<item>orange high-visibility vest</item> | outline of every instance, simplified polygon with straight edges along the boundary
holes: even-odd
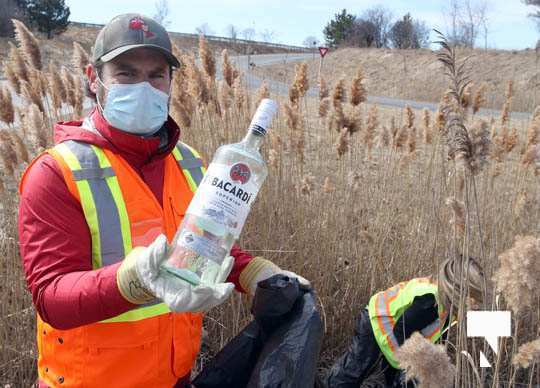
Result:
[[[399,283],[385,291],[382,291],[372,296],[369,302],[368,309],[371,324],[376,341],[381,351],[391,366],[395,368],[399,368],[399,364],[395,358],[395,353],[399,347],[398,342],[393,332],[396,323],[399,319],[413,302],[415,297],[427,294],[433,294],[438,302],[437,285],[431,282],[430,278],[416,278],[409,281]],[[439,302],[438,304],[438,319],[420,331],[421,335],[433,342],[435,342],[441,337],[447,314]]]
[[[37,316],[38,371],[40,380],[51,386],[78,387],[171,387],[182,377],[189,373],[199,350],[202,324],[202,313],[173,313],[162,303],[157,300],[107,320],[67,330],[55,329]],[[80,201],[91,234],[92,246],[92,264],[95,269],[121,261],[134,246],[148,246],[160,233],[164,233],[170,242],[183,218],[188,205],[205,171],[199,153],[181,142],[165,160],[164,167],[163,208],[158,202],[149,188],[125,160],[109,150],[70,139],[46,151],[58,162],[70,193]],[[20,187],[21,193],[24,188],[24,175]]]

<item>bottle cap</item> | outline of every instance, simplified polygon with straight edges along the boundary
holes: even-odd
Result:
[[[269,99],[265,98],[261,102],[251,122],[250,127],[251,130],[263,136],[266,135],[267,130],[269,127],[275,114],[277,113],[278,105],[274,100]]]

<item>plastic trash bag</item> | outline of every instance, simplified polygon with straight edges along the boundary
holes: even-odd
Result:
[[[297,280],[281,275],[276,275],[259,283],[254,298],[251,309],[254,320],[249,324],[219,352],[192,382],[193,387],[200,388],[273,388],[314,387],[316,367],[321,346],[323,330],[320,315],[316,307],[313,291],[301,289]]]

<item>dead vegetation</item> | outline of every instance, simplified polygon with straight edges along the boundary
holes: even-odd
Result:
[[[461,323],[452,329],[445,348],[449,358],[432,345],[413,342],[406,348],[409,373],[426,377],[423,359],[433,352],[455,375],[455,386],[476,386],[480,378],[486,387],[539,385],[538,347],[540,299],[537,283],[538,277],[537,227],[540,214],[539,189],[538,114],[525,125],[496,117],[491,120],[474,116],[474,107],[481,105],[482,97],[466,103],[466,78],[455,78],[468,74],[453,57],[454,71],[451,80],[454,86],[441,100],[439,111],[433,116],[407,108],[400,113],[365,104],[366,93],[371,93],[370,72],[359,71],[338,81],[310,80],[310,66],[299,65],[288,96],[270,96],[279,100],[281,108],[264,149],[269,165],[269,176],[252,211],[240,242],[241,246],[311,280],[316,290],[325,331],[321,368],[328,366],[349,342],[355,318],[373,293],[406,279],[434,274],[444,258],[467,254],[478,259],[488,274],[486,309],[514,309],[512,338],[503,339],[498,356],[488,353],[495,367],[479,372],[479,351],[484,345],[482,341],[468,339],[464,336],[466,291],[457,294],[454,310]],[[62,71],[42,58],[42,70],[23,47],[33,44],[31,39],[12,48],[6,68],[14,74],[9,87],[23,102],[25,110],[13,105],[9,92],[0,93],[1,200],[0,291],[3,296],[0,306],[0,383],[26,387],[35,381],[34,313],[21,269],[16,236],[17,180],[30,159],[52,143],[51,130],[54,120],[80,117],[82,85],[79,72]],[[241,74],[231,65],[223,66],[223,81],[217,83],[210,53],[201,41],[201,66],[197,65],[193,53],[179,52],[184,66],[175,73],[171,113],[182,124],[184,140],[209,157],[219,145],[239,140],[250,120],[258,98],[269,94],[265,86],[254,96],[244,88]],[[236,294],[226,305],[212,311],[205,320],[210,354],[220,348],[249,321],[249,301]],[[304,96],[309,84],[327,85],[316,99]],[[437,65],[430,78],[449,84]],[[85,55],[77,46],[75,64]],[[516,297],[527,303],[516,304]]]

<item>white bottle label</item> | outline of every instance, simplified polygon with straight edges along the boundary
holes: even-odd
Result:
[[[254,201],[259,189],[255,183],[250,169],[248,165],[242,162],[231,165],[227,165],[216,163],[211,163],[196,193],[186,212],[206,219],[210,219],[216,223],[222,225],[237,239],[240,234],[250,209],[251,205]]]

